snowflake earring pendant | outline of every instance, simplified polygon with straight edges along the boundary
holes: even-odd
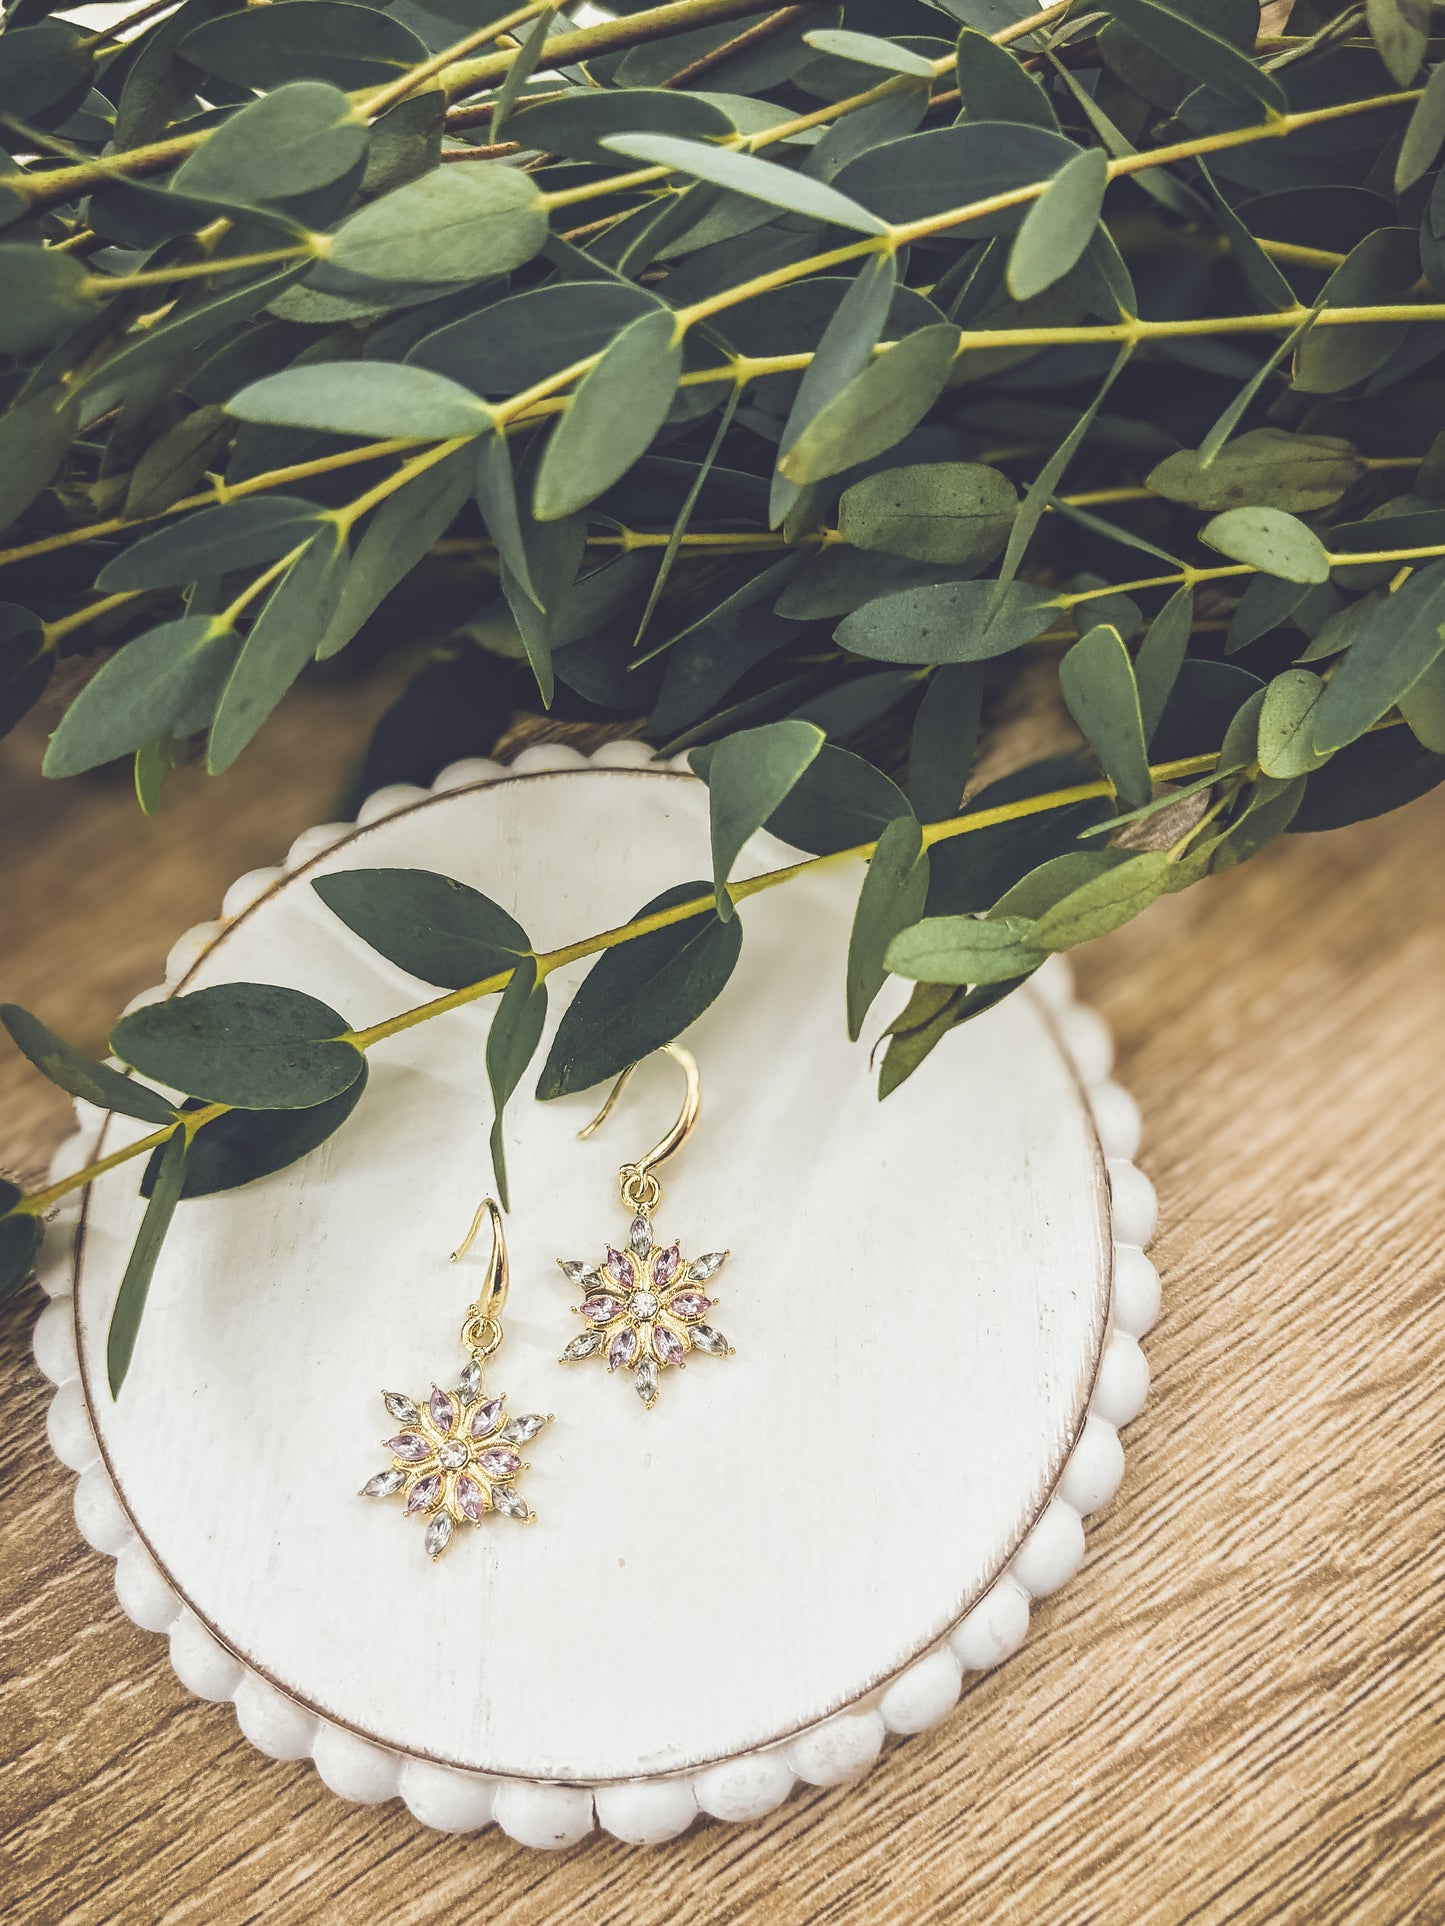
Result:
[[[733,1351],[726,1338],[704,1320],[715,1302],[698,1287],[713,1276],[730,1253],[721,1250],[689,1261],[682,1258],[679,1244],[661,1245],[654,1233],[650,1216],[662,1198],[656,1172],[689,1137],[700,1115],[700,1078],[694,1057],[680,1045],[664,1046],[684,1070],[688,1082],[683,1109],[669,1132],[637,1163],[624,1165],[619,1172],[619,1199],[633,1214],[626,1250],[609,1246],[602,1264],[594,1266],[583,1260],[556,1260],[569,1282],[584,1291],[584,1301],[575,1308],[590,1327],[565,1347],[559,1362],[605,1357],[610,1372],[627,1370],[645,1407],[650,1409],[657,1398],[660,1372],[672,1366],[682,1369],[689,1352],[728,1357]],[[620,1077],[601,1112],[579,1135],[586,1139],[605,1120],[636,1066],[632,1066]]]
[[[384,1499],[405,1493],[404,1514],[425,1514],[424,1549],[434,1561],[446,1551],[457,1525],[479,1525],[493,1512],[530,1525],[536,1517],[515,1487],[519,1475],[528,1468],[515,1448],[532,1440],[551,1420],[551,1414],[505,1418],[505,1394],[488,1397],[483,1394],[483,1366],[502,1343],[501,1313],[509,1287],[509,1267],[500,1213],[490,1197],[478,1209],[466,1238],[452,1256],[454,1262],[463,1258],[478,1234],[484,1215],[490,1218],[494,1243],[482,1286],[461,1327],[461,1344],[470,1354],[453,1391],[435,1385],[422,1405],[395,1391],[381,1394],[387,1411],[403,1428],[383,1444],[393,1457],[391,1467],[369,1478],[359,1495]]]

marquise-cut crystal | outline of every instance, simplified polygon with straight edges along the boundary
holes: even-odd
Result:
[[[482,1486],[472,1477],[464,1473],[456,1480],[456,1505],[473,1524],[480,1523],[485,1511],[485,1496]]]
[[[436,1559],[447,1548],[452,1531],[452,1519],[446,1512],[440,1512],[432,1519],[427,1528],[424,1539],[424,1546],[429,1556]]]
[[[504,1399],[499,1397],[490,1400],[478,1407],[472,1415],[470,1426],[471,1435],[477,1439],[490,1434],[496,1427],[501,1418]]]
[[[635,1387],[644,1404],[650,1406],[655,1399],[657,1392],[657,1368],[652,1358],[647,1358],[638,1366],[634,1379]]]
[[[556,1260],[564,1274],[572,1284],[581,1286],[585,1290],[590,1290],[600,1283],[600,1279],[594,1267],[585,1261],[577,1260]]]
[[[590,1321],[596,1323],[607,1323],[616,1316],[620,1307],[618,1300],[606,1294],[587,1298],[579,1308],[581,1314]]]
[[[650,1223],[646,1215],[639,1213],[634,1219],[630,1229],[629,1240],[632,1252],[645,1259],[652,1247],[652,1233]]]
[[[701,1317],[711,1306],[712,1300],[700,1292],[684,1290],[674,1295],[670,1300],[667,1307],[670,1313],[686,1319]]]
[[[571,1361],[588,1357],[596,1353],[605,1341],[605,1334],[600,1331],[590,1331],[580,1335],[566,1345],[561,1356],[561,1361]]]
[[[456,1416],[456,1406],[451,1396],[439,1387],[434,1386],[428,1401],[428,1409],[431,1420],[439,1431],[446,1432],[451,1428]]]
[[[729,1255],[729,1251],[715,1251],[689,1261],[688,1276],[699,1281],[706,1280],[718,1270]]]
[[[655,1355],[663,1364],[679,1364],[683,1360],[685,1347],[680,1337],[666,1326],[659,1324],[654,1329],[652,1335],[652,1344]]]
[[[653,1280],[658,1287],[664,1287],[670,1283],[680,1268],[680,1256],[679,1245],[675,1242],[672,1246],[658,1253],[653,1262],[652,1270]]]
[[[650,1290],[639,1290],[633,1294],[628,1304],[628,1311],[635,1318],[641,1321],[648,1321],[655,1317],[659,1308],[659,1298]]]
[[[410,1425],[420,1423],[420,1413],[414,1402],[403,1394],[392,1392],[383,1392],[385,1406],[389,1414],[400,1423]]]
[[[438,1462],[447,1470],[458,1470],[467,1463],[470,1455],[467,1445],[460,1440],[448,1438],[440,1444],[437,1451]]]
[[[625,1286],[630,1286],[633,1280],[633,1271],[627,1255],[614,1247],[608,1246],[605,1268],[609,1276],[615,1281]]]
[[[689,1335],[693,1348],[714,1354],[726,1354],[730,1346],[725,1337],[714,1329],[706,1325],[699,1324],[690,1328]]]
[[[525,1500],[509,1487],[499,1485],[492,1494],[494,1508],[514,1518],[525,1519],[530,1515]]]
[[[482,1367],[473,1359],[464,1367],[459,1377],[458,1392],[461,1398],[469,1402],[475,1400],[480,1393],[482,1382]]]
[[[537,1414],[526,1414],[512,1419],[503,1428],[501,1436],[507,1443],[518,1444],[525,1443],[533,1439],[548,1421],[548,1417]]]
[[[408,1494],[405,1511],[410,1514],[428,1507],[438,1496],[441,1486],[441,1478],[433,1472],[418,1479],[412,1486]]]
[[[630,1326],[624,1326],[614,1337],[608,1351],[609,1370],[614,1371],[632,1361],[637,1349],[637,1332]]]
[[[494,1447],[480,1453],[477,1461],[481,1470],[490,1478],[505,1478],[515,1475],[522,1467],[522,1461],[514,1451],[503,1447]]]
[[[410,1463],[419,1463],[431,1456],[432,1446],[423,1435],[403,1431],[385,1442],[384,1446],[396,1457]]]
[[[400,1469],[394,1467],[389,1470],[371,1477],[361,1489],[360,1495],[379,1498],[389,1497],[399,1490],[404,1482],[406,1474]]]

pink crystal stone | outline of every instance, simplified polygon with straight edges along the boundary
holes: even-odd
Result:
[[[441,1487],[441,1478],[435,1474],[430,1474],[417,1480],[410,1489],[404,1511],[408,1514],[424,1509],[436,1499]]]
[[[666,1287],[677,1273],[680,1265],[679,1245],[675,1242],[672,1246],[658,1253],[653,1263],[652,1275],[654,1283],[659,1287]]]
[[[522,1461],[516,1453],[504,1447],[494,1447],[481,1453],[478,1458],[479,1467],[490,1477],[499,1478],[510,1477],[521,1469]]]
[[[433,1424],[442,1432],[450,1431],[456,1415],[456,1406],[451,1396],[434,1385],[428,1403],[428,1411]]]
[[[606,1323],[616,1316],[619,1309],[618,1301],[611,1296],[601,1295],[587,1298],[579,1308],[582,1315],[590,1321],[596,1323]]]
[[[476,1480],[465,1473],[457,1478],[455,1494],[457,1506],[471,1523],[480,1523],[485,1511],[485,1498],[483,1490]]]
[[[608,1247],[605,1269],[616,1282],[625,1286],[630,1286],[633,1279],[632,1267],[626,1254],[616,1248]]]
[[[678,1335],[663,1325],[656,1325],[652,1335],[652,1347],[658,1360],[665,1364],[674,1364],[681,1363],[685,1352],[684,1344]]]
[[[613,1340],[608,1353],[609,1370],[614,1371],[631,1361],[635,1353],[637,1345],[637,1332],[629,1326],[619,1331]]]
[[[403,1432],[385,1442],[384,1448],[390,1450],[394,1456],[408,1462],[418,1463],[430,1457],[432,1448],[429,1442],[417,1433]]]
[[[473,1414],[470,1427],[472,1436],[476,1438],[484,1437],[494,1430],[502,1415],[503,1398],[495,1398],[479,1406]]]
[[[701,1317],[711,1306],[713,1301],[701,1292],[684,1290],[676,1294],[667,1305],[667,1309],[672,1313],[687,1319]]]

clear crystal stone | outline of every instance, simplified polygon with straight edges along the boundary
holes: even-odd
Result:
[[[420,1421],[420,1413],[414,1402],[403,1394],[392,1392],[384,1392],[383,1397],[388,1414],[403,1424],[414,1424]]]
[[[467,1463],[470,1454],[467,1445],[459,1440],[447,1439],[440,1444],[437,1451],[438,1462],[447,1470],[458,1470]]]
[[[656,1316],[659,1306],[659,1300],[654,1292],[647,1290],[639,1290],[632,1296],[627,1307],[632,1316],[641,1321],[649,1321]]]
[[[652,1247],[652,1233],[649,1220],[645,1214],[639,1213],[632,1222],[629,1239],[632,1251],[640,1257],[646,1257]]]
[[[505,1486],[498,1486],[493,1489],[492,1498],[494,1508],[514,1518],[525,1519],[529,1515],[526,1501],[510,1488]]]
[[[730,1253],[726,1251],[715,1251],[690,1261],[687,1267],[687,1274],[695,1280],[702,1281],[713,1275],[719,1269]]]
[[[704,1324],[699,1324],[690,1328],[689,1335],[693,1348],[712,1354],[726,1354],[730,1347],[725,1337],[714,1329]]]
[[[556,1260],[570,1283],[582,1287],[586,1292],[600,1287],[601,1279],[595,1267],[584,1261],[574,1260]]]
[[[518,1444],[530,1442],[549,1420],[546,1416],[535,1414],[527,1414],[511,1419],[501,1432],[501,1436],[507,1443]]]
[[[569,1342],[561,1355],[561,1361],[570,1361],[588,1357],[596,1353],[604,1342],[605,1333],[598,1331],[591,1331],[583,1334]]]
[[[384,1498],[392,1495],[400,1489],[405,1480],[406,1473],[396,1467],[370,1478],[361,1489],[360,1495],[378,1498]]]
[[[447,1548],[452,1531],[452,1519],[446,1512],[440,1512],[432,1519],[427,1528],[424,1539],[424,1545],[428,1555],[435,1559]]]
[[[635,1387],[644,1404],[650,1407],[657,1394],[657,1366],[651,1358],[647,1358],[638,1366],[634,1378]]]
[[[474,1359],[465,1366],[459,1376],[458,1393],[466,1402],[472,1402],[478,1397],[482,1383],[482,1368]]]

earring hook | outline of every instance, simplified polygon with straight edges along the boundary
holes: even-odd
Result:
[[[462,1342],[469,1349],[487,1356],[502,1343],[501,1314],[509,1291],[510,1269],[502,1218],[495,1200],[488,1195],[479,1205],[464,1239],[451,1255],[450,1262],[457,1262],[466,1256],[479,1234],[484,1219],[489,1219],[492,1233],[492,1247],[481,1286],[462,1326]]]
[[[624,1200],[636,1208],[649,1208],[655,1205],[661,1193],[654,1174],[681,1148],[696,1126],[701,1112],[700,1072],[693,1054],[679,1043],[669,1043],[661,1047],[680,1065],[685,1077],[684,1102],[676,1120],[652,1148],[633,1164],[623,1166],[619,1174]],[[640,1064],[641,1059],[622,1072],[597,1115],[577,1133],[580,1140],[589,1139],[605,1121]]]

